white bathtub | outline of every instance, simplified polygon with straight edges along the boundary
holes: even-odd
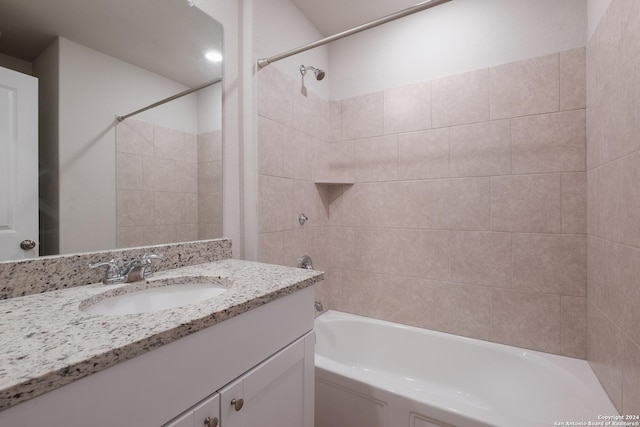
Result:
[[[423,427],[444,426],[467,427],[543,427],[564,425],[568,422],[606,422],[604,417],[618,415],[586,361],[527,350],[333,311],[329,311],[316,319],[316,427]]]

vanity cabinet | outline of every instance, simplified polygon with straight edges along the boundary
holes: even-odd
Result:
[[[313,391],[309,386],[313,381],[314,334],[310,333],[220,390],[220,399],[222,427],[312,427],[314,415]]]
[[[247,372],[206,399],[162,427],[248,427],[252,426],[269,427],[312,427],[314,418],[313,381],[313,363],[315,334],[309,333]]]
[[[162,427],[219,427],[220,411],[220,398],[217,392],[194,407]]]
[[[314,359],[313,311],[314,287],[310,286],[267,303],[177,340],[4,410],[0,412],[0,426],[21,427],[43,426],[52,427],[90,426],[95,427],[129,426],[142,427],[172,426],[177,427],[205,426],[203,420],[219,411],[219,427],[252,426],[313,427]],[[237,399],[243,399],[243,407],[236,411]]]

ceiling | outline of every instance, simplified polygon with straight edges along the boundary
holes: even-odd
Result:
[[[402,10],[423,2],[423,0],[291,0],[316,27],[324,36],[329,36]]]
[[[0,53],[31,62],[59,36],[149,70],[189,86],[194,86],[213,79],[220,75],[220,66],[203,61],[203,52],[208,49],[220,50],[222,43],[222,26],[212,18],[195,7],[189,7],[186,0],[159,1],[155,0],[60,0],[0,0]]]

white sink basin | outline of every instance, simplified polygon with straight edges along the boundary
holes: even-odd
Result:
[[[144,313],[180,307],[210,299],[226,292],[231,287],[228,279],[198,276],[194,277],[183,276],[177,278],[163,279],[128,285],[122,288],[107,292],[84,302],[79,306],[82,310],[90,314],[107,315],[120,315]]]

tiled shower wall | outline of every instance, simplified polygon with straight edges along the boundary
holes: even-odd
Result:
[[[116,167],[117,185],[117,247],[125,247],[162,244],[220,237],[222,229],[221,191],[221,139],[219,130],[208,134],[196,135],[152,124],[138,120],[129,119],[117,125],[117,153]]]
[[[318,292],[326,307],[463,335],[577,357],[586,356],[586,204],[585,145],[585,49],[577,49],[334,102],[321,102],[299,96],[300,85],[267,68],[261,71],[259,83],[259,188],[260,248],[261,260],[292,265],[300,254],[307,251],[327,273],[325,284]],[[310,223],[301,228],[296,221],[299,210],[313,212]],[[314,180],[354,183],[341,185],[313,184]],[[314,106],[305,109],[298,104],[306,102]],[[300,153],[316,152],[310,159]]]
[[[622,414],[640,414],[640,160],[640,2],[633,0],[612,0],[608,10],[590,40],[587,49],[587,77],[588,97],[587,120],[588,212],[588,360],[615,405]]]

